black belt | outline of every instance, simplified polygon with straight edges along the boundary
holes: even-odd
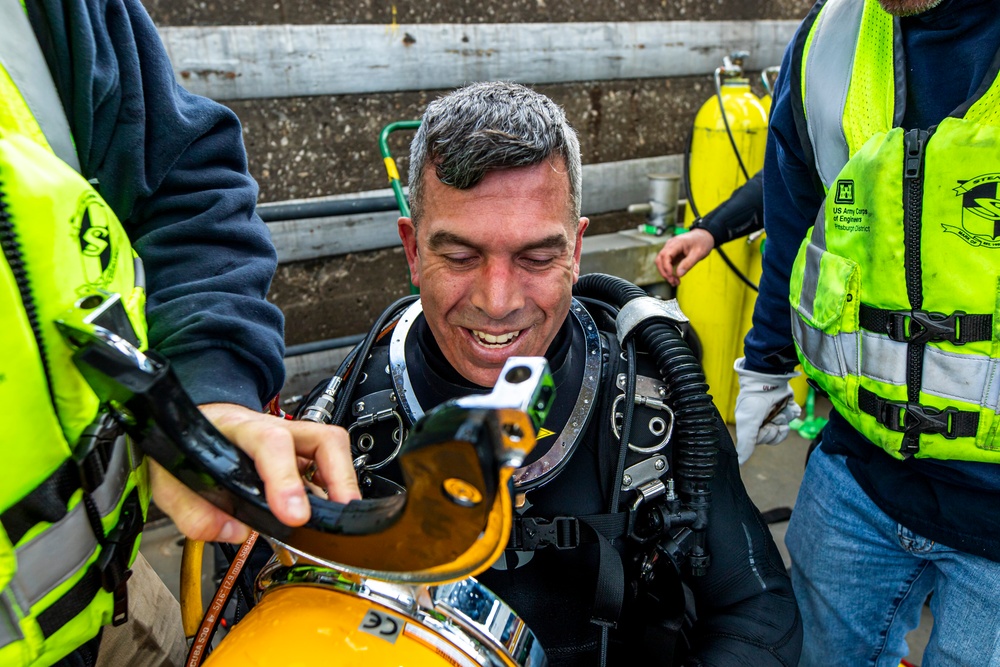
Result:
[[[983,315],[967,314],[962,311],[956,311],[949,315],[921,310],[908,311],[883,309],[861,304],[859,311],[859,325],[867,330],[888,335],[892,340],[910,343],[924,343],[934,341],[948,341],[958,345],[972,342],[992,340],[993,334],[992,315]]]
[[[949,439],[964,437],[974,437],[978,431],[979,412],[961,411],[955,408],[939,409],[914,403],[891,401],[885,399],[862,387],[858,391],[858,404],[861,411],[875,418],[878,423],[893,431],[909,435],[930,434],[939,434]],[[915,454],[916,448],[912,445],[908,446],[904,440],[903,454]]]

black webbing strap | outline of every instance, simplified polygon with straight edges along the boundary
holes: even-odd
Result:
[[[53,634],[82,612],[93,600],[102,587],[102,574],[96,565],[91,565],[81,579],[61,597],[36,617],[38,623],[43,634],[47,638]]]
[[[956,344],[991,340],[993,335],[992,315],[975,315],[957,311],[949,315],[921,310],[909,311],[894,311],[861,304],[859,311],[859,325],[867,330],[888,335],[892,340],[911,343],[921,343],[935,341],[949,341]]]
[[[586,533],[592,534],[599,546],[599,567],[591,622],[610,630],[616,627],[620,616],[624,598],[625,582],[624,568],[620,553],[599,530],[581,519],[581,525]]]
[[[72,459],[68,459],[42,483],[0,515],[0,521],[10,540],[11,544],[16,545],[31,528],[42,522],[54,524],[66,516],[68,503],[72,494],[81,488],[80,473],[76,464]]]
[[[533,517],[514,517],[511,535],[507,548],[519,550],[533,550],[549,547],[560,549],[575,548],[583,544],[597,544],[599,548],[599,564],[592,618],[592,622],[605,628],[615,628],[622,609],[625,587],[624,568],[619,551],[612,545],[611,540],[626,536],[628,531],[629,511],[610,514],[600,514],[577,517],[556,517],[550,520]]]
[[[978,428],[979,412],[961,411],[955,408],[938,409],[913,403],[889,401],[862,387],[858,391],[858,404],[861,411],[873,417],[881,424],[890,430],[910,435],[929,434],[939,434],[949,439],[961,437],[975,437]],[[912,454],[916,452],[916,447],[904,443],[903,454]]]

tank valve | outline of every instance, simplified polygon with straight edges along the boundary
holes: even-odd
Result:
[[[680,176],[675,174],[648,174],[649,184],[649,200],[645,203],[629,205],[627,210],[631,214],[645,214],[647,218],[646,223],[638,227],[639,231],[649,234],[659,236],[666,234],[671,235],[677,224],[678,200],[680,181]]]
[[[748,59],[750,55],[749,51],[743,50],[738,50],[731,53],[723,58],[723,73],[727,76],[742,76],[744,63]]]

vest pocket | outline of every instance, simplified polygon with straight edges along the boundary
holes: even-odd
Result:
[[[860,364],[859,310],[860,298],[860,266],[853,260],[831,253],[816,245],[806,236],[794,264],[790,282],[790,302],[793,309],[791,328],[800,360],[808,376],[830,395],[833,401],[852,410],[857,409],[857,394]]]

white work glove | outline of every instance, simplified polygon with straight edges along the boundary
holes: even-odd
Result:
[[[789,381],[800,374],[797,370],[787,374],[775,375],[755,372],[744,368],[744,358],[738,358],[733,369],[738,373],[740,389],[735,406],[736,430],[737,441],[736,446],[740,466],[750,458],[757,444],[775,445],[783,441],[789,433],[789,423],[800,415],[801,409],[795,402]]]

